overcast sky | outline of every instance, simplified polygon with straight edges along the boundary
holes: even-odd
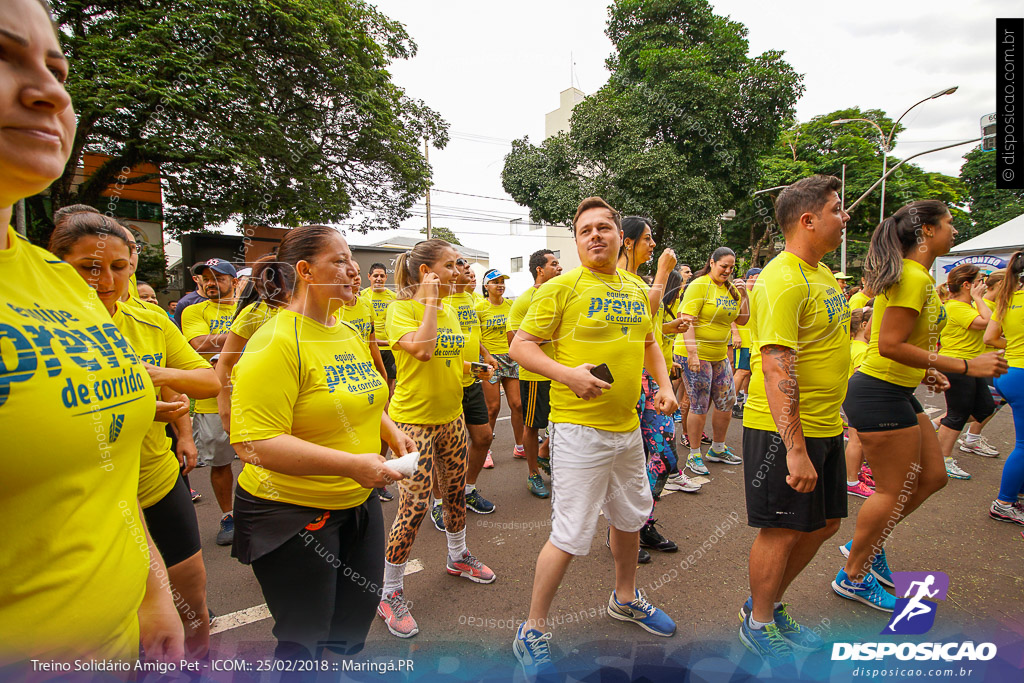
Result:
[[[558,108],[558,93],[573,84],[589,95],[601,87],[609,77],[604,62],[614,49],[604,33],[608,5],[595,1],[521,0],[511,5],[452,0],[378,0],[374,3],[383,13],[405,25],[419,48],[416,58],[392,65],[393,79],[411,95],[424,100],[450,123],[452,138],[446,149],[429,151],[434,174],[433,224],[452,228],[466,245],[487,250],[487,235],[508,230],[507,219],[528,214],[514,202],[470,197],[464,194],[510,199],[501,188],[500,174],[511,140],[527,134],[535,144],[543,138],[545,113]],[[824,3],[819,0],[715,0],[714,12],[746,25],[751,56],[772,49],[784,51],[786,60],[804,77],[805,93],[796,106],[800,122],[848,106],[883,109],[894,119],[915,102],[952,85],[960,86],[955,94],[921,104],[902,121],[907,128],[893,154],[901,158],[930,148],[979,136],[979,117],[995,110],[995,17],[1010,14],[1014,4],[992,0],[863,0],[858,3]],[[969,145],[915,159],[925,170],[957,175]],[[419,216],[403,225],[412,234],[426,223]],[[351,236],[354,243],[376,241],[384,235]]]

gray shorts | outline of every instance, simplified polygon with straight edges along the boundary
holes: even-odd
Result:
[[[224,430],[220,417],[218,413],[198,413],[192,416],[193,434],[200,460],[208,466],[230,466],[236,454],[230,443],[228,434]]]

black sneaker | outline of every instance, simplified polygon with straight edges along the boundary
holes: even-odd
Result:
[[[233,514],[225,514],[220,521],[220,528],[216,538],[216,544],[221,546],[232,545],[234,537],[234,531]]]
[[[495,505],[482,496],[477,489],[475,489],[466,495],[466,505],[468,509],[478,514],[489,514],[495,511]]]
[[[742,419],[744,410],[743,405],[737,401],[732,408],[732,417],[736,419]]]
[[[675,552],[679,549],[674,542],[665,538],[656,528],[657,520],[651,520],[644,525],[639,532],[640,544],[642,547],[655,549],[664,552]]]
[[[386,487],[383,487],[375,489],[380,500],[386,502],[393,501],[393,495]]]
[[[652,560],[650,553],[641,546],[638,553],[638,564],[649,564]],[[606,540],[605,545],[610,548],[610,527],[609,527],[606,534]]]
[[[712,438],[707,435],[708,434],[702,432],[701,441],[702,445],[709,445],[713,444],[713,442]]]
[[[444,532],[445,530],[442,507],[441,505],[433,505],[431,511],[431,517],[435,527],[438,531]]]

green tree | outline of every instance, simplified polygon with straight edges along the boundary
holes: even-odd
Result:
[[[530,208],[531,220],[568,224],[581,198],[600,194],[621,212],[641,214],[654,219],[654,238],[661,246],[675,246],[680,258],[701,262],[720,235],[721,216],[759,185],[759,157],[770,150],[802,91],[801,79],[775,50],[750,58],[744,25],[714,14],[707,0],[617,0],[609,9],[607,32],[616,49],[606,62],[612,74],[607,84],[574,108],[570,132],[549,138],[538,147],[525,138],[515,141],[502,172],[503,188],[518,202]]]
[[[960,179],[966,188],[971,225],[965,234],[958,236],[958,241],[963,241],[991,229],[1024,213],[1024,190],[997,189],[995,185],[996,173],[996,152],[982,152],[979,145],[964,156],[965,162],[961,168]]]
[[[123,170],[147,162],[158,165],[165,192],[165,223],[171,235],[234,219],[244,223],[296,225],[305,222],[337,222],[354,214],[363,226],[396,227],[429,184],[430,170],[422,155],[423,138],[442,148],[447,142],[447,124],[422,102],[410,98],[390,80],[389,63],[414,56],[417,48],[403,26],[359,0],[149,0],[137,3],[120,0],[53,0],[54,11],[71,69],[68,85],[80,120],[72,154],[63,176],[51,186],[52,208],[78,202],[100,206],[103,189],[118,182]],[[84,151],[101,152],[111,157],[89,179],[76,188],[74,177]],[[49,215],[40,203],[35,215]]]
[[[771,151],[760,158],[762,188],[766,189],[786,185],[813,174],[826,174],[841,177],[846,166],[845,200],[851,205],[880,178],[882,170],[881,142],[878,130],[869,124],[858,122],[832,126],[834,120],[860,118],[874,121],[888,136],[894,123],[880,110],[864,110],[854,107],[815,117],[808,122],[790,125],[780,136]],[[781,230],[775,221],[774,200],[777,190],[745,199],[736,206],[736,217],[723,228],[723,241],[753,265],[763,266],[781,247]],[[890,214],[903,205],[919,199],[939,199],[949,205],[958,229],[969,224],[963,208],[964,188],[958,179],[938,173],[930,173],[911,163],[901,167],[888,178],[886,185],[886,214]],[[859,273],[859,262],[866,253],[871,234],[879,222],[881,191],[877,188],[852,210],[847,228],[848,270]],[[825,261],[835,268],[840,266],[840,254],[836,250]],[[900,160],[889,155],[886,160],[891,170]],[[893,145],[901,131],[902,127],[893,135]]]
[[[462,246],[462,244],[454,233],[449,228],[441,226],[431,226],[431,237],[433,238],[445,240],[451,244]],[[422,227],[420,231],[421,234],[426,235],[427,233],[426,227]]]

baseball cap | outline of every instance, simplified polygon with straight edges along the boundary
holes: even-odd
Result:
[[[483,283],[488,284],[496,280],[501,279],[508,279],[508,276],[502,273],[497,269],[489,269],[483,277]]]
[[[758,275],[762,272],[762,268],[756,267],[747,270],[744,277],[750,277]]]
[[[842,271],[839,271],[834,274],[835,279],[840,280],[846,280],[853,279],[849,276]]]
[[[208,267],[216,273],[227,274],[233,277],[237,277],[237,273],[235,268],[230,262],[216,258],[212,258],[204,262],[195,264],[192,269],[192,274],[199,275]]]

